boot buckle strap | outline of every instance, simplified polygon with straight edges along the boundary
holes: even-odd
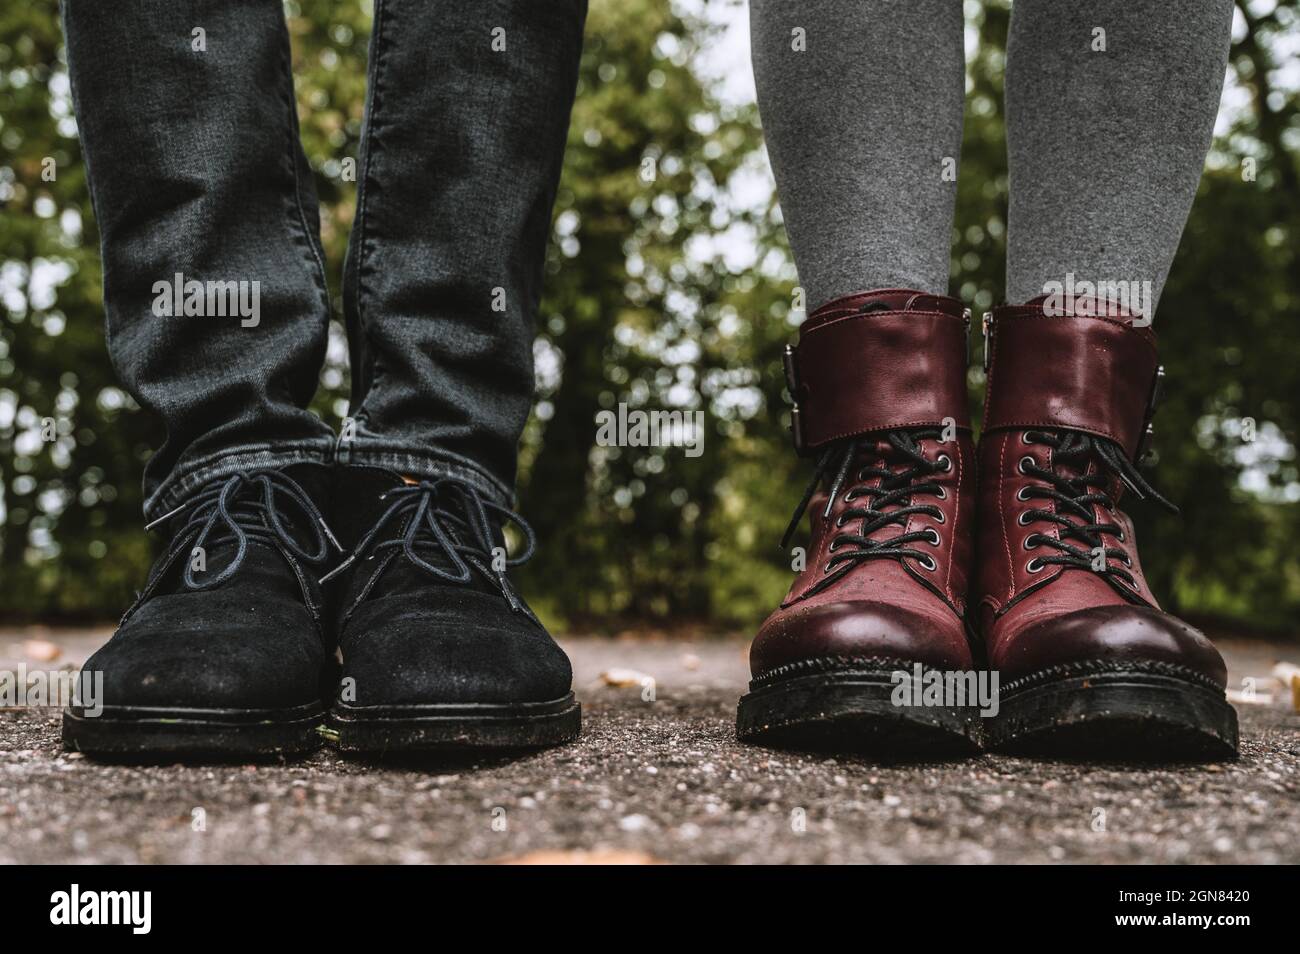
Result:
[[[969,316],[953,301],[953,310],[880,310],[831,315],[828,320],[806,322],[797,345],[786,345],[783,355],[784,378],[792,402],[790,431],[795,450],[804,457],[836,439],[895,429],[955,424],[960,429],[968,429],[965,379],[969,346]]]

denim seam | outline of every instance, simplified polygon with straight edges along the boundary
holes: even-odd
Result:
[[[372,26],[374,41],[372,53],[373,71],[368,96],[365,130],[365,165],[359,181],[357,217],[354,227],[357,233],[357,254],[354,266],[354,278],[357,330],[361,340],[369,341],[369,332],[365,318],[366,308],[365,284],[363,280],[369,255],[369,248],[366,233],[368,192],[367,185],[371,179],[376,145],[376,120],[379,114],[383,90],[382,76],[386,47],[385,25],[386,13],[384,0],[375,0]],[[356,420],[366,420],[365,402],[384,373],[374,348],[367,348],[369,363],[367,389],[356,408],[349,411]]]
[[[146,499],[144,509],[147,518],[153,520],[179,505],[189,496],[215,479],[254,467],[263,468],[280,468],[299,463],[317,463],[325,465],[332,463],[332,439],[326,438],[318,443],[298,442],[277,445],[263,444],[249,444],[231,448],[179,467],[157,488]]]
[[[286,75],[288,80],[287,90],[281,86],[281,92],[286,95],[284,105],[287,110],[287,137],[289,166],[292,173],[294,186],[294,206],[296,206],[298,235],[292,235],[294,228],[290,229],[292,240],[297,244],[306,243],[309,262],[309,268],[323,304],[327,323],[331,311],[323,255],[312,235],[303,201],[302,191],[303,185],[299,160],[301,151],[299,124],[294,98],[291,53],[291,44],[286,23],[282,33],[281,54],[282,80]],[[290,222],[295,220],[291,213]]]

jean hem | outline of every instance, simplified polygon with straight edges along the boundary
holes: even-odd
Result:
[[[256,469],[278,469],[302,463],[315,463],[328,466],[332,463],[333,440],[328,438],[317,442],[303,442],[284,445],[251,445],[232,449],[178,466],[146,499],[144,509],[146,520],[156,520],[183,504],[188,497],[215,480]]]
[[[505,506],[513,506],[514,496],[513,488],[484,470],[481,466],[467,458],[444,451],[431,451],[427,447],[407,446],[386,443],[377,445],[362,437],[338,444],[335,456],[336,463],[345,466],[362,466],[386,469],[407,477],[450,478],[466,483],[495,502]]]

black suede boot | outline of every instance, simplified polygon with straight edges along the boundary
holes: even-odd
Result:
[[[580,731],[580,708],[571,691],[572,672],[569,660],[508,582],[506,569],[527,559],[533,550],[533,533],[515,513],[483,499],[468,485],[449,479],[409,482],[394,473],[370,467],[340,468],[335,521],[352,555],[330,576],[343,661],[341,688],[329,719],[341,750],[359,752],[542,747],[574,740]],[[507,558],[502,526],[512,522],[525,534],[525,544],[519,556]]]
[[[323,628],[322,597],[317,579],[336,544],[317,505],[325,502],[330,484],[329,469],[318,465],[298,465],[286,471],[249,472],[214,481],[165,518],[172,540],[112,639],[88,660],[82,672],[103,675],[102,700],[82,698],[64,714],[64,748],[103,755],[215,755],[235,757],[307,752],[320,744],[325,704],[337,681],[337,664]]]

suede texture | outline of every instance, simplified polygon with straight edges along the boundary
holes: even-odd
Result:
[[[170,567],[155,566],[145,597],[126,614],[113,638],[86,661],[85,670],[103,672],[106,707],[158,707],[188,709],[285,709],[320,701],[323,689],[333,690],[329,674],[332,652],[327,646],[320,620],[320,594],[316,579],[322,567],[308,565],[277,544],[252,538],[239,569],[226,581],[207,590],[188,589],[181,578],[188,558],[177,559]],[[290,469],[300,485],[321,506],[329,482],[326,468],[307,465]],[[216,573],[236,556],[235,542],[229,536],[213,539],[206,548],[207,572]],[[291,533],[302,518],[295,512],[281,509],[279,518]]]
[[[551,701],[565,696],[571,689],[572,671],[568,658],[518,596],[519,609],[513,608],[492,577],[477,572],[465,583],[444,582],[411,562],[398,546],[358,555],[357,563],[329,584],[343,659],[344,691],[354,689],[354,695],[340,698],[350,706],[497,704]],[[334,523],[342,529],[344,547],[352,547],[387,508],[379,495],[404,483],[399,475],[374,468],[339,468],[334,498],[340,503]],[[397,525],[383,537],[399,537],[405,526]],[[421,553],[428,559],[434,551],[422,548]]]

